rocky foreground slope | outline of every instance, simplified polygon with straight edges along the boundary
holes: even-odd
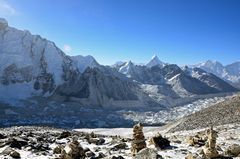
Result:
[[[240,137],[239,106],[240,96],[235,96],[225,101],[209,107],[174,123],[160,127],[143,127],[139,124],[134,126],[134,129],[130,128],[104,129],[82,129],[68,130],[45,127],[13,127],[0,129],[0,158],[13,159],[11,158],[34,159],[116,159],[203,159],[207,159],[202,156],[206,155],[221,156],[220,159],[239,159],[240,155]],[[208,128],[202,127],[214,126],[214,131],[210,130],[213,134],[209,133]]]
[[[198,128],[202,128],[211,126],[216,125],[214,126],[221,125],[235,123],[240,123],[240,96],[235,96],[223,102],[221,102],[215,105],[199,111],[195,113],[183,118],[179,124],[175,127],[171,129],[171,131],[188,130],[190,130]]]
[[[85,133],[77,131],[58,129],[46,127],[12,127],[10,128],[0,129],[0,159],[7,159],[17,158],[26,159],[101,159],[99,158],[108,159],[133,159],[132,154],[135,146],[133,143],[138,140],[137,131],[133,130],[129,132],[129,137],[122,137],[126,131],[117,131],[115,135],[110,136],[91,133]],[[145,136],[146,142],[145,148],[140,151],[135,155],[134,159],[185,159],[185,157],[193,155],[195,159],[203,159],[201,153],[203,146],[207,142],[205,134],[205,129],[201,129],[171,133],[164,133],[161,128],[157,131],[159,129],[148,127],[143,127],[143,132]],[[240,155],[240,125],[233,124],[213,128],[218,131],[218,134],[216,146],[218,154],[224,156],[220,159],[239,159]],[[158,131],[165,136],[156,135]],[[150,130],[154,130],[149,135]],[[132,139],[133,132],[135,134]]]

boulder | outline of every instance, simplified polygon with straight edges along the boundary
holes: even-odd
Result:
[[[56,154],[61,154],[61,152],[63,148],[63,147],[59,145],[57,146],[53,149],[53,153]]]
[[[187,159],[201,159],[203,158],[197,155],[199,154],[194,154],[190,153],[184,158]],[[219,157],[219,159],[220,159],[220,158]]]
[[[10,153],[14,150],[10,147],[8,147],[4,149],[1,154],[4,155],[10,155]]]
[[[4,139],[7,138],[5,135],[0,133],[0,139]]]
[[[78,141],[74,141],[68,144],[67,145],[62,151],[62,155],[61,153],[62,159],[75,159],[84,158],[85,156],[84,149],[83,149]]]
[[[156,150],[154,149],[149,148],[145,148],[141,150],[132,158],[135,159],[163,159],[162,156],[158,155]]]
[[[105,143],[105,139],[101,138],[96,138],[88,137],[87,140],[89,144],[94,143],[92,144],[101,145]]]
[[[32,149],[35,149],[37,151],[43,151],[50,150],[49,145],[48,143],[46,143],[40,142],[32,146]]]
[[[61,139],[66,138],[72,135],[71,134],[69,131],[65,131],[61,133],[58,137],[58,139]]]
[[[7,143],[11,148],[16,148],[20,149],[24,146],[28,145],[28,142],[20,138],[12,138],[8,140]]]
[[[84,153],[89,152],[87,151],[92,151],[88,148],[84,148]]]
[[[196,159],[194,158],[192,153],[190,153],[184,158],[187,159]]]
[[[101,145],[105,143],[105,139],[103,138],[99,138],[99,139],[96,144],[97,145]]]
[[[97,158],[101,159],[99,158],[103,158],[107,156],[101,152],[100,152],[97,157]]]
[[[10,154],[11,157],[14,158],[20,158],[20,153],[19,153],[16,151],[12,151]]]
[[[237,157],[240,155],[240,145],[236,144],[234,144],[229,147],[227,149],[225,153],[232,156]]]
[[[207,140],[206,137],[201,136],[197,134],[198,135],[193,136],[189,136],[187,139],[187,143],[191,146],[197,146],[195,145],[200,146],[204,146],[205,145]]]
[[[126,149],[127,148],[127,144],[123,142],[122,142],[118,144],[113,147],[113,149],[119,150],[120,149]]]
[[[120,156],[115,157],[117,156],[112,156],[112,158],[110,159],[124,159],[124,157]]]
[[[85,153],[86,157],[94,157],[95,155],[92,151],[88,151]]]
[[[156,135],[156,136],[151,138],[150,140],[150,144],[155,144],[153,145],[157,148],[164,149],[170,146],[170,141],[166,138],[164,138],[160,135],[162,134],[160,134]]]

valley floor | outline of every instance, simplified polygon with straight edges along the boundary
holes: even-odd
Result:
[[[226,96],[222,96],[218,96],[195,100],[187,104],[174,107],[165,108],[159,107],[149,107],[133,109],[119,108],[118,109],[112,108],[93,108],[83,107],[79,106],[79,104],[71,102],[62,103],[54,102],[50,102],[46,103],[45,99],[39,99],[35,101],[29,101],[23,106],[12,106],[1,104],[0,113],[2,114],[0,117],[0,127],[8,127],[12,125],[46,125],[55,127],[74,128],[81,127],[90,128],[92,127],[97,128],[108,127],[106,128],[121,127],[132,127],[133,123],[140,122],[145,125],[154,126],[164,125],[162,124],[174,121],[198,111],[211,106],[215,104],[223,101],[232,97],[232,95]]]

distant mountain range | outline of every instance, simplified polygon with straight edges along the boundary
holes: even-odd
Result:
[[[197,67],[202,69],[208,72],[212,73],[228,82],[229,82],[235,86],[240,87],[240,62],[235,62],[231,64],[224,66],[219,62],[217,61],[212,61],[208,60],[208,61],[194,65],[190,66],[191,67]]]
[[[191,68],[191,69],[195,68],[199,68],[209,73],[211,73],[230,83],[231,84],[236,87],[240,87],[240,61],[229,64],[224,66],[224,65],[217,61],[215,61],[207,60],[206,62],[202,62],[197,64],[191,65],[187,65],[183,67],[182,68],[182,69]],[[155,54],[152,58],[145,66],[150,67],[157,66],[157,65],[161,67],[168,65],[168,63],[165,63],[160,60]],[[117,67],[122,66],[120,72],[124,72],[121,70],[123,70],[127,67],[127,62],[117,62],[117,63],[113,65],[113,67]],[[123,65],[123,64],[126,64],[125,68]],[[141,66],[145,65],[143,64],[139,65]],[[137,65],[139,64],[134,64]]]
[[[181,68],[178,65],[161,62],[157,56],[154,56],[151,61],[144,65],[137,65],[132,62],[119,62],[112,66],[104,66],[100,64],[91,56],[68,56],[62,51],[52,42],[45,39],[38,35],[32,35],[31,32],[18,30],[9,26],[6,20],[0,18],[0,99],[2,102],[13,103],[16,101],[25,101],[32,100],[36,97],[42,97],[46,98],[50,101],[74,102],[82,106],[92,106],[113,108],[146,107],[160,107],[164,108],[176,105],[207,96],[215,94],[230,92],[234,92],[239,89],[233,87],[239,83],[240,75],[240,66],[238,62],[227,66],[222,66],[221,64],[208,61],[208,62],[192,66]]]

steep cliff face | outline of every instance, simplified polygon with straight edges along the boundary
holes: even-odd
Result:
[[[30,96],[35,93],[40,94],[52,93],[57,86],[63,83],[67,80],[70,73],[73,69],[70,58],[65,55],[61,50],[56,47],[54,43],[42,38],[38,35],[32,35],[27,31],[22,31],[8,26],[7,22],[3,18],[0,22],[0,86],[0,90],[1,94],[5,94],[5,92],[10,92],[6,95],[10,98],[20,97],[16,94],[25,94],[26,96]],[[29,89],[26,93],[26,86]],[[18,87],[18,89],[14,89],[14,86]],[[17,91],[14,93],[12,92]]]

